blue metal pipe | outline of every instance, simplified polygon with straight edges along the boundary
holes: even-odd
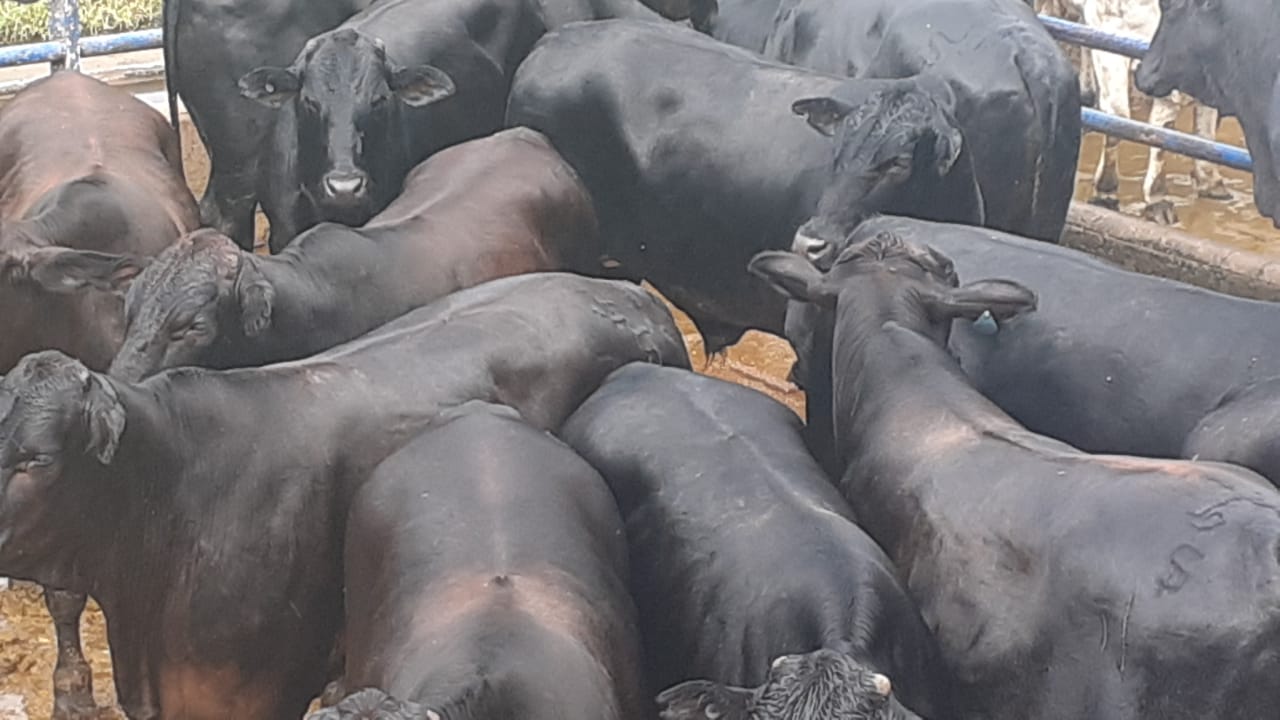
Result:
[[[78,45],[81,57],[89,57],[144,50],[157,49],[162,48],[162,33],[160,29],[153,29],[84,38]],[[39,63],[51,63],[65,57],[65,50],[61,42],[51,41],[38,43],[0,47],[0,67]]]
[[[1038,15],[1041,21],[1052,36],[1059,40],[1086,47],[1106,51],[1140,60],[1147,52],[1149,45],[1147,41],[1137,37],[1110,33],[1067,21],[1048,15]]]
[[[50,61],[52,71],[63,69],[79,70],[81,29],[78,0],[49,0],[49,21],[48,25],[50,37],[61,44],[63,50],[62,57]]]
[[[1253,167],[1251,157],[1247,150],[1236,146],[1213,142],[1202,138],[1175,130],[1154,127],[1148,124],[1107,114],[1091,108],[1082,108],[1082,122],[1086,129],[1099,131],[1119,138],[1165,149],[1169,151],[1252,173]]]

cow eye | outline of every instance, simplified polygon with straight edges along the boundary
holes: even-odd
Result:
[[[52,464],[52,457],[47,455],[34,455],[18,463],[15,467],[15,471],[25,473],[31,470],[46,467]]]
[[[208,330],[207,324],[203,321],[195,321],[187,325],[182,327],[174,331],[171,335],[171,340],[176,341],[180,341],[190,336],[198,336],[207,334]]]

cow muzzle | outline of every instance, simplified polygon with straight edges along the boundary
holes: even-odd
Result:
[[[369,179],[366,173],[357,170],[355,171],[335,171],[326,174],[323,179],[323,186],[328,200],[335,201],[339,203],[352,203],[363,200],[368,191]]]
[[[1139,90],[1154,97],[1167,97],[1175,90],[1174,83],[1167,78],[1163,68],[1162,58],[1157,54],[1149,51],[1139,64],[1135,72],[1134,81]]]
[[[821,267],[829,258],[834,251],[834,244],[806,233],[804,228],[801,228],[794,237],[790,252],[803,256],[816,266]]]

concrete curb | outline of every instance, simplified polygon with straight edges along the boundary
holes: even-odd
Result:
[[[1280,301],[1280,258],[1235,248],[1085,203],[1072,202],[1061,244],[1091,254],[1130,270],[1168,278],[1233,295],[1263,300]]]

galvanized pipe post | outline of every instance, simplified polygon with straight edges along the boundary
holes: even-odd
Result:
[[[51,70],[55,72],[61,69],[79,70],[81,27],[79,13],[79,0],[49,0],[49,34],[52,39],[62,45],[64,55],[59,59],[54,59],[51,63]]]

